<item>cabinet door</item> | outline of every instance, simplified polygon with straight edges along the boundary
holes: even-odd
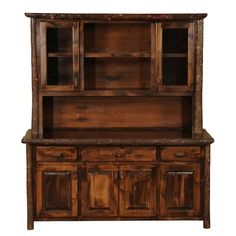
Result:
[[[49,163],[45,164],[38,164],[36,171],[36,188],[37,192],[36,201],[36,209],[37,217],[51,217],[55,218],[59,217],[76,217],[77,215],[77,166],[73,164],[61,163]]]
[[[88,164],[82,167],[83,174],[81,186],[81,216],[84,217],[102,217],[100,218],[106,217],[117,216],[118,200],[118,167],[113,165],[105,164]]]
[[[79,63],[78,59],[79,31],[79,24],[72,22],[40,22],[40,38],[41,76],[41,85],[43,89],[48,90],[61,91],[65,90],[67,91],[76,89],[78,87]]]
[[[120,183],[119,188],[120,210],[120,216],[129,217],[147,217],[156,215],[156,178],[157,180],[155,168],[153,165],[121,165],[119,172],[119,179]]]
[[[162,42],[162,44],[158,43],[157,45],[163,48],[158,48],[160,65],[158,78],[160,78],[159,85],[159,91],[192,91],[193,87],[194,69],[194,40],[193,42],[194,34],[194,23],[163,23],[158,29],[158,34],[160,38],[158,40]]]
[[[200,216],[200,164],[196,163],[191,164],[160,164],[160,216],[188,218],[194,216]]]

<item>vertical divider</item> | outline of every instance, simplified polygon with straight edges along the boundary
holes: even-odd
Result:
[[[188,86],[191,92],[192,88],[193,90],[194,73],[194,41],[194,23],[189,23],[188,30],[188,77]]]
[[[156,29],[157,31],[157,25],[156,23],[152,23],[151,26],[151,89],[152,91],[156,91],[157,89],[157,65],[156,60],[157,62],[156,56],[157,38],[156,39],[157,34]]]
[[[79,69],[80,73],[80,91],[84,91],[84,23],[82,22],[80,22],[79,31],[79,63],[80,71]]]
[[[75,23],[73,27],[73,73],[74,87],[77,88],[78,86],[78,80],[80,76],[79,75],[80,70],[79,65],[79,33],[79,23]]]
[[[156,27],[157,36],[156,39],[156,69],[157,83],[158,89],[159,91],[162,84],[162,24],[160,23],[158,23]]]

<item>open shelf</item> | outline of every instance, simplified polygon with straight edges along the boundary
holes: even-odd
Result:
[[[143,53],[150,54],[151,50],[151,29],[150,24],[140,23],[126,23],[128,24],[112,23],[107,24],[105,23],[85,23],[84,28],[84,43],[85,54],[88,52],[111,52],[114,54],[118,53],[119,54],[123,52],[134,52],[142,54]]]
[[[146,52],[86,52],[85,55],[86,58],[111,58],[115,57],[120,58],[150,58],[151,54]]]
[[[72,53],[68,52],[58,52],[54,53],[48,53],[47,56],[50,57],[71,57],[74,55]]]
[[[162,57],[163,55],[163,58],[187,58],[188,54],[187,56],[187,53],[163,53]]]
[[[102,90],[117,89],[150,89],[151,67],[151,62],[149,58],[138,58],[134,57],[132,58],[112,58],[108,60],[105,58],[87,58],[84,63],[84,66],[85,90],[94,90],[98,89]]]

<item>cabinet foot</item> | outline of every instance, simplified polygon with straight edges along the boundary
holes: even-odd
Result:
[[[209,229],[210,227],[210,218],[206,219],[205,218],[203,222],[203,226],[205,229]]]
[[[34,228],[34,221],[28,221],[27,224],[27,230],[33,230]]]

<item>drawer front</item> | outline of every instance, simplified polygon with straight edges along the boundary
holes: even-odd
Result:
[[[175,146],[171,147],[161,147],[160,152],[161,160],[170,161],[196,161],[200,160],[201,154],[201,148],[197,146]]]
[[[49,147],[39,146],[41,147],[36,147],[36,160],[39,161],[72,161],[77,159],[77,152],[75,147],[69,147],[47,146]]]
[[[82,161],[155,161],[156,159],[156,148],[154,147],[87,147],[81,150],[81,157]]]

